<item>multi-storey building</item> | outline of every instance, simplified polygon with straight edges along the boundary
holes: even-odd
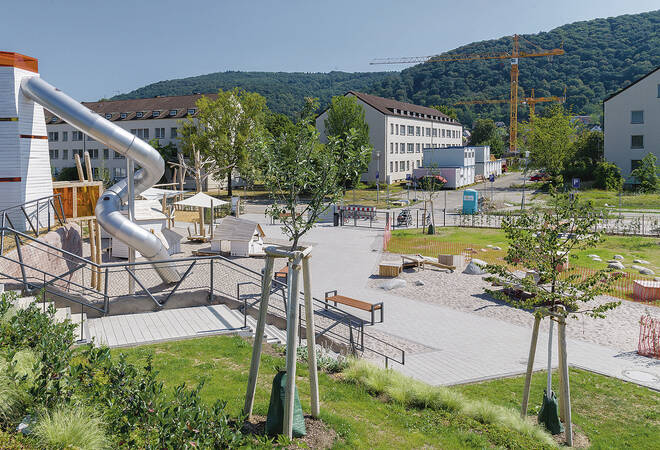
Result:
[[[125,129],[147,142],[157,139],[160,146],[171,144],[179,147],[178,132],[181,120],[188,116],[194,117],[197,113],[196,103],[202,94],[184,96],[158,97],[143,99],[91,102],[84,102],[83,105],[108,120]],[[75,166],[75,153],[83,155],[84,151],[89,152],[94,176],[98,176],[100,168],[106,169],[111,179],[118,179],[126,176],[126,158],[74,128],[50,112],[45,110],[51,167],[55,176],[64,168]],[[210,179],[205,189],[216,188],[216,181]]]
[[[633,83],[605,99],[603,104],[604,114],[604,153],[605,159],[616,164],[621,170],[623,176],[627,178],[628,184],[636,181],[629,178],[631,173],[640,163],[643,157],[649,153],[653,153],[660,161],[660,94],[660,66]]]
[[[403,180],[412,175],[414,169],[422,166],[423,148],[431,147],[444,148],[462,145],[462,124],[435,109],[352,91],[344,95],[354,96],[365,111],[365,119],[369,126],[370,143],[373,147],[373,151],[367,172],[362,175],[362,180],[372,182],[378,178],[381,183],[390,183]],[[316,124],[321,136],[325,139],[325,122],[328,113],[327,109],[317,117]]]

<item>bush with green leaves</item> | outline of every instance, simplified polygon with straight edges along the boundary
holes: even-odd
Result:
[[[635,178],[636,184],[636,188],[639,192],[646,193],[654,193],[660,188],[660,177],[658,176],[657,159],[653,153],[649,153],[641,160],[641,164],[631,172],[631,176]]]
[[[316,351],[316,360],[318,369],[322,370],[327,373],[335,373],[342,372],[348,365],[348,359],[344,356],[340,354],[336,354],[327,348],[317,346]],[[307,362],[308,356],[308,347],[305,345],[297,348],[297,360],[300,361]]]
[[[595,182],[594,187],[605,190],[612,191],[620,191],[623,184],[623,179],[621,175],[621,171],[619,167],[612,163],[607,161],[601,161],[596,166],[594,174],[595,176]]]

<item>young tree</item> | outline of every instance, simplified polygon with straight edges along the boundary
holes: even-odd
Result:
[[[655,193],[658,189],[660,180],[657,173],[656,156],[652,153],[648,153],[642,160],[640,165],[631,172],[631,176],[635,177],[638,183],[638,191],[644,193]]]
[[[613,163],[606,161],[602,161],[597,164],[594,172],[595,182],[594,187],[605,190],[614,191],[620,191],[623,184],[623,177],[622,179],[620,168]]]
[[[330,203],[337,202],[341,197],[346,176],[370,153],[370,147],[358,144],[362,138],[354,128],[349,129],[344,136],[330,136],[327,144],[320,144],[319,134],[315,127],[315,117],[314,112],[318,107],[318,101],[314,99],[307,99],[303,117],[291,129],[287,129],[280,137],[274,138],[264,147],[260,154],[265,186],[269,191],[274,203],[267,208],[267,213],[283,223],[283,230],[292,242],[291,249],[296,251],[301,237],[313,227],[319,215]],[[306,200],[303,208],[299,211],[300,197],[305,196]],[[345,150],[347,145],[356,150],[349,152]]]
[[[216,101],[204,96],[197,101],[198,113],[196,117],[202,131],[200,137],[206,141],[202,147],[204,155],[213,159],[216,165],[227,180],[228,195],[232,196],[232,175],[235,171],[249,179],[251,165],[249,161],[254,153],[261,147],[264,137],[264,120],[266,109],[265,98],[259,94],[247,92],[239,88],[228,91],[219,91]]]
[[[455,120],[458,120],[458,115],[455,109],[449,106],[445,105],[434,105],[429,107],[437,110],[451,118]]]
[[[504,286],[503,290],[485,290],[497,299],[526,310],[533,310],[536,317],[534,331],[538,334],[538,323],[543,316],[552,315],[559,319],[560,337],[565,335],[566,318],[584,315],[596,318],[603,318],[607,312],[621,304],[615,301],[598,304],[589,304],[596,296],[608,292],[613,282],[618,276],[607,270],[599,270],[589,275],[581,274],[568,264],[568,259],[577,251],[594,247],[601,239],[601,233],[594,230],[600,219],[591,205],[575,199],[571,201],[566,195],[559,195],[552,189],[549,208],[539,211],[523,210],[519,216],[507,216],[501,225],[509,244],[503,264],[490,264],[485,268],[491,275],[495,285]],[[561,396],[566,420],[570,422],[570,394]],[[562,366],[563,392],[568,393],[568,369]],[[524,398],[527,398],[531,369],[529,365]],[[520,276],[518,271],[532,269],[534,276]],[[566,355],[565,339],[559,353]],[[567,444],[571,442],[572,438],[567,432]],[[523,411],[527,408],[524,400]]]
[[[366,171],[370,160],[373,149],[369,141],[369,128],[365,118],[365,111],[354,96],[336,96],[332,98],[330,107],[324,123],[328,139],[334,141],[336,165],[341,171],[338,175],[340,185],[345,189],[355,186],[359,180],[360,175]],[[352,161],[352,165],[343,164],[344,159]],[[370,149],[369,153],[364,151],[365,147]]]
[[[438,174],[436,169],[430,168],[426,176],[419,178],[416,181],[421,188],[421,192],[424,199],[424,217],[423,221],[424,227],[426,226],[427,208],[430,210],[431,221],[428,234],[434,234],[435,227],[434,206],[434,199],[436,195],[442,188],[447,181],[445,178]]]
[[[571,161],[575,153],[575,142],[577,134],[576,126],[571,121],[570,116],[562,105],[554,105],[547,108],[544,116],[535,116],[533,122],[533,126],[528,122],[522,125],[522,148],[530,152],[530,163],[532,167],[546,170],[556,183],[561,183],[563,179],[562,174],[567,163]]]

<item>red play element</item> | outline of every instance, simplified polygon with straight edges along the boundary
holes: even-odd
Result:
[[[651,357],[660,358],[660,319],[654,318],[648,315],[643,315],[640,320],[640,330],[638,348],[638,354]]]

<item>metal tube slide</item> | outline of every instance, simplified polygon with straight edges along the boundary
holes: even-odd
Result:
[[[164,171],[164,161],[158,152],[145,142],[97,114],[38,77],[29,77],[21,80],[21,90],[26,97],[47,109],[74,127],[119,153],[135,161],[141,168],[134,175],[135,194],[139,194],[153,185],[160,179]],[[95,215],[100,225],[112,236],[138,251],[150,261],[161,261],[170,259],[166,248],[156,236],[132,222],[120,212],[122,202],[128,200],[127,178],[105,190],[96,204]],[[177,270],[166,262],[153,265],[160,277],[167,283],[178,282],[181,277]]]

